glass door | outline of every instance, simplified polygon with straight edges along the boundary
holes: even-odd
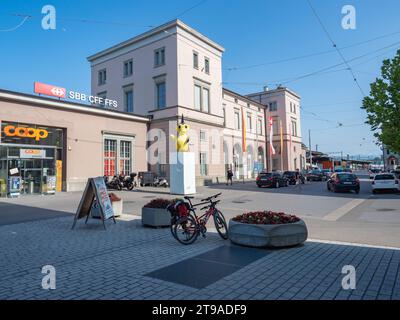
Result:
[[[37,194],[42,192],[42,181],[43,163],[43,159],[27,159],[21,160],[23,163],[23,169],[21,169],[21,174],[23,181],[23,189],[25,194]]]

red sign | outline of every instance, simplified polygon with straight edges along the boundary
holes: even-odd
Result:
[[[35,93],[47,95],[52,96],[59,98],[65,98],[66,96],[66,89],[64,88],[46,84],[35,82],[34,85],[34,91]]]

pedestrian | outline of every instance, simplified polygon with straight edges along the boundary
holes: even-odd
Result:
[[[227,181],[226,185],[228,185],[229,181],[231,186],[233,185],[233,173],[231,168],[228,168],[227,173]]]
[[[302,189],[302,185],[301,187],[302,181],[302,179],[301,174],[299,169],[297,167],[295,175],[296,182],[296,186],[297,185],[299,186],[297,187],[299,190],[300,192]]]

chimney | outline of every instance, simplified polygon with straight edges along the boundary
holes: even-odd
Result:
[[[264,86],[263,89],[264,93],[265,92],[269,91],[269,87],[268,86]]]

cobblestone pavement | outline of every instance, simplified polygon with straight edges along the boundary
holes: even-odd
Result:
[[[187,246],[180,245],[171,237],[169,229],[159,229],[143,228],[138,217],[123,215],[114,226],[109,220],[107,230],[103,231],[101,222],[97,220],[90,220],[88,225],[84,226],[84,221],[80,220],[75,230],[70,230],[73,220],[71,216],[4,226],[0,226],[0,299],[223,299],[400,299],[400,250],[314,242],[307,242],[301,247],[275,250],[252,263],[202,289],[197,289],[148,277],[144,274],[225,245],[231,245],[211,232],[206,239],[200,238],[193,245]],[[41,284],[43,275],[40,271],[44,265],[53,265],[56,269],[56,290],[43,290]],[[353,265],[356,269],[356,290],[342,290],[341,283],[344,276],[341,272],[344,265]]]

